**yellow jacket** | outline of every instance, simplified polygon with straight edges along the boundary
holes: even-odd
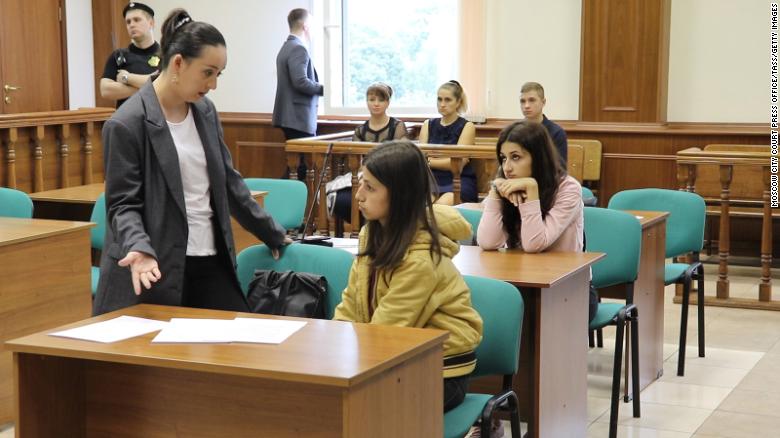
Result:
[[[450,335],[444,344],[444,377],[455,377],[472,373],[476,363],[474,352],[482,337],[482,320],[472,306],[469,288],[452,262],[452,258],[459,250],[458,240],[471,238],[471,226],[454,208],[435,204],[434,213],[440,231],[441,259],[437,265],[430,253],[431,234],[422,228],[418,231],[403,260],[387,281],[380,271],[376,276],[376,287],[374,295],[374,314],[369,318],[369,302],[370,257],[364,256],[358,257],[352,265],[348,285],[342,295],[342,301],[335,311],[334,319],[354,322],[436,329],[448,331]],[[359,248],[362,253],[367,243],[367,226],[361,230]]]

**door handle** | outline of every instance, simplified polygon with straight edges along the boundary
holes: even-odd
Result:
[[[16,86],[14,86],[6,84],[3,87],[6,92],[20,90],[21,88],[22,87]]]

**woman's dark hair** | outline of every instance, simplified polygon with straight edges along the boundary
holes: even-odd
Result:
[[[545,127],[538,123],[525,120],[510,124],[501,131],[496,146],[496,151],[498,162],[498,174],[499,178],[505,178],[501,156],[501,149],[504,143],[509,142],[518,144],[531,155],[532,163],[532,177],[537,181],[542,215],[544,219],[554,204],[556,194],[561,180],[567,174],[561,166],[558,153]],[[508,246],[512,248],[518,246],[517,228],[520,222],[520,217],[518,208],[502,197],[502,206],[503,226],[508,235]]]
[[[400,265],[420,226],[431,234],[430,254],[438,262],[441,257],[441,248],[439,242],[439,231],[433,213],[431,186],[433,177],[422,152],[410,141],[404,140],[384,143],[373,148],[365,157],[364,166],[389,192],[389,217],[384,228],[378,221],[367,221],[368,239],[363,255],[372,257],[371,267],[377,271],[383,271],[383,275],[392,275],[392,271]]]
[[[165,70],[173,56],[180,53],[185,60],[199,57],[204,46],[226,46],[224,37],[215,27],[210,24],[193,20],[183,8],[177,8],[172,11],[165,20],[161,29],[162,34],[160,43],[161,47],[161,62],[160,69]]]

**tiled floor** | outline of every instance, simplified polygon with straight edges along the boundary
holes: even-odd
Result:
[[[676,377],[680,306],[672,303],[674,287],[666,288],[665,316],[664,375],[642,392],[642,418],[631,417],[631,405],[621,403],[618,436],[625,438],[717,438],[780,437],[780,312],[706,307],[706,358],[697,358],[696,341],[696,312],[693,307],[689,316],[689,347],[686,352],[686,376]],[[609,397],[614,339],[605,331],[605,349],[591,349],[589,353],[588,404],[589,438],[606,437],[608,433]],[[760,273],[757,268],[730,268],[731,296],[756,297]],[[774,299],[780,299],[780,273],[773,273]],[[0,425],[0,438],[14,437],[13,427]],[[715,280],[717,266],[707,265],[705,277]],[[705,286],[708,295],[714,294],[714,281],[707,280]],[[505,426],[505,436],[510,437],[508,422]]]
[[[692,306],[689,316],[688,344],[685,377],[676,376],[680,306],[672,303],[674,287],[666,288],[665,318],[664,375],[642,392],[642,418],[631,417],[631,404],[621,404],[618,436],[629,438],[689,438],[720,437],[739,438],[780,436],[780,312],[706,307],[706,358],[697,357],[696,312]],[[608,432],[609,410],[608,392],[611,384],[611,357],[615,338],[604,341],[605,349],[592,349],[589,353],[588,437],[606,437]],[[730,273],[730,291],[732,296],[756,298],[760,274],[759,268],[731,268]],[[708,295],[714,294],[717,266],[707,265],[705,290]],[[775,300],[780,296],[780,275],[773,273]]]

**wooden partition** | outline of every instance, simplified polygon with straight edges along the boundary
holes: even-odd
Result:
[[[328,233],[336,231],[333,222],[328,220],[326,200],[325,182],[336,176],[348,172],[352,174],[352,198],[354,199],[358,185],[358,173],[364,156],[379,143],[344,141],[345,138],[351,138],[351,132],[336,134],[287,141],[286,147],[290,178],[297,178],[297,170],[300,154],[304,154],[308,167],[306,180],[309,187],[309,207],[314,198],[316,181],[322,169],[328,147],[332,144],[332,159],[325,168],[326,178],[319,193],[319,206],[317,215],[316,228],[320,233]],[[495,146],[462,146],[419,144],[420,149],[430,158],[450,158],[453,177],[453,192],[456,204],[460,203],[461,180],[460,176],[463,160],[480,159],[495,159]],[[355,224],[359,224],[359,214],[357,203],[353,202],[351,206],[351,234],[356,237],[358,228]]]
[[[101,134],[102,124],[112,115],[114,108],[97,108],[66,111],[4,115],[0,116],[0,140],[2,144],[0,151],[0,185],[28,192],[35,192],[103,181],[103,154]]]
[[[680,189],[698,193],[704,197],[708,205],[708,214],[717,216],[719,220],[718,253],[719,263],[716,298],[706,297],[708,304],[737,307],[780,309],[780,301],[772,301],[771,271],[773,240],[773,218],[780,218],[780,209],[772,209],[770,197],[770,152],[768,146],[714,145],[703,148],[689,148],[677,153],[677,177]],[[731,237],[731,221],[737,217],[761,218],[761,246],[760,253],[762,273],[757,299],[729,297],[728,269]]]

